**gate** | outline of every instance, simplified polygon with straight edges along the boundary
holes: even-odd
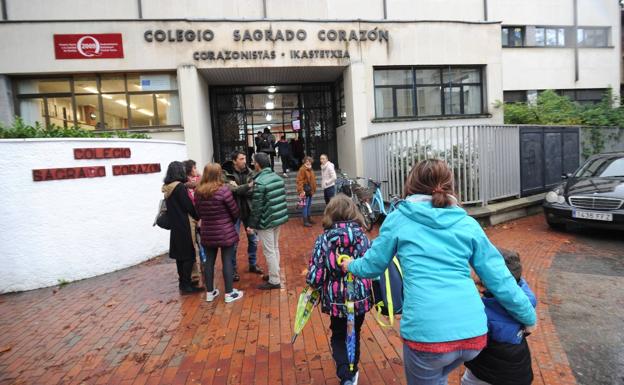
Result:
[[[546,191],[561,182],[561,176],[574,171],[578,168],[580,160],[579,143],[579,127],[545,127],[520,127],[520,160],[521,182],[521,197]]]

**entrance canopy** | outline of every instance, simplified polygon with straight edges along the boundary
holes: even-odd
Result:
[[[308,66],[306,67],[263,67],[241,68],[221,68],[199,69],[200,73],[206,81],[209,86],[218,85],[249,85],[272,84],[298,84],[305,83],[334,82],[340,77],[346,67],[344,66]]]

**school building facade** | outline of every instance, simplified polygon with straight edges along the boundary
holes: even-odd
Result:
[[[0,122],[10,123],[16,114],[31,124],[77,125],[96,131],[121,130],[148,132],[152,138],[185,141],[189,157],[201,164],[213,160],[222,161],[234,148],[252,153],[255,133],[269,127],[275,136],[303,137],[307,153],[317,158],[323,152],[353,176],[362,171],[362,137],[415,127],[496,124],[503,123],[502,102],[533,100],[540,90],[553,89],[582,103],[597,101],[608,87],[619,93],[621,73],[621,30],[618,0],[327,0],[311,2],[280,0],[216,0],[212,1],[120,0],[99,1],[85,0],[0,0],[1,15],[0,28]]]

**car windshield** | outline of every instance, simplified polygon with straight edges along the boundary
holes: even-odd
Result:
[[[624,177],[624,157],[616,156],[611,157],[600,157],[588,160],[577,172],[574,176],[578,178],[589,177]]]

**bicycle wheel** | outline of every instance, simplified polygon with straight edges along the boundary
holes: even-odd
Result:
[[[364,219],[364,227],[366,231],[370,231],[371,230],[373,226],[373,222],[371,221],[372,211],[370,205],[366,202],[361,202],[357,205]]]
[[[372,224],[375,224],[380,218],[382,211],[379,200],[375,198],[374,197],[370,206],[371,208],[371,220]]]

